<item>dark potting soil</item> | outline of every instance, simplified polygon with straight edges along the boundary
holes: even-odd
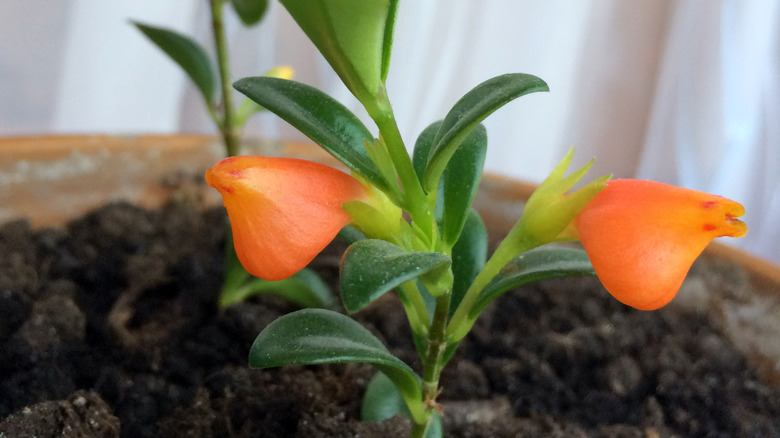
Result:
[[[59,229],[32,230],[22,221],[0,228],[0,420],[0,437],[391,437],[408,435],[408,423],[399,416],[381,423],[359,422],[360,400],[374,369],[364,364],[289,367],[265,370],[249,369],[246,364],[250,345],[263,326],[297,307],[276,296],[260,296],[220,310],[216,294],[221,283],[224,213],[220,208],[203,212],[186,201],[149,212],[126,204],[109,205]],[[671,437],[780,437],[780,390],[763,382],[756,370],[705,314],[672,306],[653,312],[634,311],[611,298],[593,278],[545,281],[507,293],[487,310],[442,375],[445,436],[450,437]],[[419,370],[405,317],[396,298],[391,293],[355,316],[383,340],[390,350]],[[335,283],[341,247],[337,244],[325,251],[312,265],[327,279]]]

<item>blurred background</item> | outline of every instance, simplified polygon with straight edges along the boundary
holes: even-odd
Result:
[[[592,174],[651,179],[726,196],[744,204],[750,232],[745,238],[720,240],[779,264],[780,252],[780,0],[582,0],[484,0],[480,1],[406,0],[401,2],[388,87],[402,134],[410,148],[423,127],[441,118],[461,95],[485,79],[508,72],[527,72],[547,80],[551,91],[522,97],[486,119],[490,144],[486,165],[487,171],[539,183],[571,146],[576,146],[575,166],[597,157]],[[191,36],[213,52],[208,1],[4,0],[0,5],[0,136],[85,133],[136,134],[159,133],[215,133],[198,92],[181,70],[130,24],[129,20],[171,28]],[[368,127],[372,126],[353,98],[281,6],[273,0],[261,25],[245,29],[230,9],[225,8],[233,77],[259,76],[275,65],[286,64],[296,69],[295,79],[322,89],[361,115]],[[269,113],[249,121],[244,136],[303,141],[304,137]]]

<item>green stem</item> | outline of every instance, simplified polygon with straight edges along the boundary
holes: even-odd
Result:
[[[539,246],[538,243],[522,238],[524,230],[520,227],[512,230],[492,255],[467,291],[450,320],[447,330],[447,338],[449,342],[456,342],[463,338],[470,329],[474,322],[474,318],[470,314],[474,303],[482,291],[507,263],[519,254]]]
[[[443,358],[447,345],[447,322],[450,303],[451,293],[445,293],[437,298],[432,322],[428,333],[426,349],[423,359],[423,374],[421,386],[423,396],[426,403],[425,411],[426,415],[426,424],[413,424],[412,437],[423,437],[433,418],[436,407],[435,401],[439,390],[439,380],[443,365]]]
[[[419,424],[412,421],[412,428],[410,436],[412,438],[425,438],[432,417],[427,422],[423,424]]]
[[[365,105],[368,112],[377,125],[384,141],[391,159],[398,175],[404,194],[404,207],[409,213],[413,222],[422,230],[428,242],[436,242],[436,229],[433,210],[430,206],[417,176],[397,125],[392,108],[386,95],[383,91],[377,98],[376,106]]]
[[[240,127],[236,126],[234,113],[228,54],[228,50],[224,30],[224,22],[222,12],[222,4],[224,0],[210,0],[211,5],[212,25],[216,50],[218,68],[220,76],[222,95],[222,107],[223,116],[218,121],[218,126],[221,132],[226,150],[226,155],[231,156],[238,155],[240,151]]]

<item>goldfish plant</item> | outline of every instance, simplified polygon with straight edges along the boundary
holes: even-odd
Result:
[[[209,0],[213,41],[217,58],[213,61],[202,46],[190,37],[167,28],[134,22],[135,26],[152,42],[181,67],[201,94],[206,110],[220,133],[227,157],[237,155],[241,152],[241,134],[243,127],[250,117],[265,109],[250,99],[246,99],[238,106],[234,105],[231,83],[229,52],[226,40],[223,7],[226,2],[230,4],[244,26],[256,26],[262,19],[268,7],[268,0]],[[226,273],[220,296],[220,304],[226,306],[258,293],[275,293],[306,307],[335,307],[335,299],[327,285],[311,270],[302,270],[292,278],[276,281],[252,277],[237,260],[232,239],[226,239],[225,258]],[[290,79],[293,75],[292,67],[278,66],[266,72],[266,76]]]
[[[721,197],[650,181],[612,180],[608,176],[582,181],[593,161],[567,174],[574,153],[570,150],[528,200],[516,224],[488,257],[486,227],[472,206],[487,153],[487,135],[482,120],[507,103],[529,93],[548,91],[547,83],[531,74],[511,73],[489,79],[462,96],[441,120],[434,122],[418,135],[410,155],[396,123],[386,86],[398,0],[280,0],[370,116],[378,130],[371,132],[352,112],[327,94],[303,83],[273,77],[251,77],[236,81],[234,87],[253,101],[287,121],[344,164],[348,172],[304,160],[276,157],[234,156],[222,160],[206,173],[206,181],[221,193],[230,220],[238,258],[252,275],[279,282],[298,273],[344,228],[355,237],[343,255],[340,267],[340,294],[345,311],[355,313],[390,291],[396,291],[409,322],[423,368],[416,370],[390,353],[380,340],[347,315],[331,310],[304,309],[282,316],[260,332],[249,352],[249,366],[261,368],[297,364],[365,362],[380,371],[367,386],[362,412],[363,420],[380,421],[401,412],[411,420],[411,437],[441,436],[440,374],[460,343],[487,305],[507,291],[527,283],[565,276],[597,276],[610,294],[625,304],[644,310],[657,309],[672,300],[694,260],[715,236],[744,236],[747,227],[737,219],[744,212],[740,204]],[[584,249],[548,244],[580,240]]]

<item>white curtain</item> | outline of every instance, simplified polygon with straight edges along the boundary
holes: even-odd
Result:
[[[724,240],[780,264],[780,77],[780,0],[594,0],[575,2],[563,0],[487,0],[475,2],[445,0],[401,1],[388,89],[403,133],[409,145],[426,125],[443,117],[458,97],[485,79],[507,72],[528,72],[546,79],[552,92],[524,96],[486,119],[490,143],[486,170],[539,182],[571,145],[577,148],[575,164],[598,157],[592,175],[611,173],[618,177],[642,177],[728,196],[745,204],[750,232],[746,238]],[[8,0],[0,3],[0,135],[55,133],[145,133],[214,132],[197,91],[176,67],[129,24],[130,19],[173,28],[190,35],[212,51],[207,1],[158,1],[108,2],[104,0]],[[370,122],[281,6],[273,2],[262,25],[246,30],[230,12],[226,16],[235,78],[261,74],[278,63],[295,67],[296,79],[325,90]],[[268,113],[250,121],[245,135],[287,139],[304,138]]]

